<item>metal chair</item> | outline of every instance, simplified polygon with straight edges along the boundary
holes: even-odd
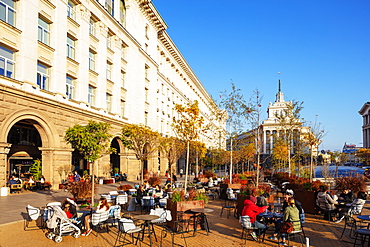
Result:
[[[132,220],[124,218],[122,218],[121,220],[120,218],[119,226],[118,228],[119,232],[116,239],[114,246],[118,246],[116,245],[118,241],[122,242],[122,241],[120,241],[122,237],[122,233],[124,233],[123,242],[126,240],[126,236],[127,234],[131,236],[131,242],[127,242],[130,244],[134,244],[134,240],[136,237],[136,241],[135,245],[136,245],[139,239],[140,232],[142,231],[142,228],[138,227],[134,224]],[[135,233],[137,233],[137,237],[134,236]]]
[[[117,194],[116,201],[116,205],[124,205],[122,208],[127,206],[124,206],[127,205],[128,201],[128,195],[126,194],[120,195],[122,194],[118,195]]]
[[[177,221],[171,221],[173,222],[173,226],[172,228],[165,224],[161,233],[161,241],[160,246],[162,247],[163,242],[163,238],[165,238],[169,233],[171,236],[171,242],[172,246],[177,245],[179,244],[175,244],[175,235],[181,234],[181,236],[184,240],[185,246],[187,247],[187,244],[186,239],[184,233],[187,233],[186,229],[185,231],[181,222]]]
[[[293,230],[292,232],[288,233],[283,233],[278,235],[278,245],[280,246],[280,242],[279,239],[283,237],[284,236],[286,236],[288,241],[288,246],[290,246],[290,242],[291,238],[293,238],[298,235],[300,237],[300,241],[303,247],[304,245],[304,241],[302,237],[302,233],[305,237],[305,234],[302,227],[302,223],[300,219],[299,221],[290,221],[291,223],[298,222],[300,223],[300,229],[298,230]]]
[[[365,243],[367,238],[369,238],[368,241],[368,247],[370,247],[370,229],[356,229],[355,232],[355,239],[354,246],[356,246],[357,242],[357,240],[360,236],[361,238],[361,246],[366,246],[364,245]]]
[[[91,216],[91,224],[93,229],[94,227],[97,234],[96,235],[97,238],[99,232],[98,229],[101,229],[104,224],[108,233],[109,232],[109,228],[107,226],[108,221],[109,217],[109,211],[105,211],[107,212],[97,213],[93,213]]]
[[[223,211],[225,208],[228,212],[227,213],[227,217],[228,219],[231,214],[231,211],[234,210],[234,215],[235,217],[236,207],[236,200],[234,199],[224,199],[224,205],[223,205],[221,210],[220,217],[222,217]]]
[[[38,229],[37,222],[37,221],[41,215],[41,212],[39,208],[34,207],[30,205],[27,205],[26,209],[27,213],[27,218],[25,218],[24,225],[24,230],[26,231],[27,228],[31,228],[31,227],[29,227],[30,222],[34,221],[36,222],[36,226],[34,227],[32,227],[32,229]]]
[[[244,238],[244,244],[246,243],[248,236],[248,232],[249,234],[255,231],[260,231],[260,229],[256,227],[253,227],[251,222],[250,221],[250,217],[248,216],[240,216],[240,218],[239,222],[241,223],[242,227],[242,233],[241,237],[242,241]],[[261,237],[259,233],[259,237],[258,241],[260,244],[261,240],[260,237]],[[264,241],[265,234],[263,234],[262,242],[263,241]],[[244,237],[244,233],[246,233],[245,239]]]

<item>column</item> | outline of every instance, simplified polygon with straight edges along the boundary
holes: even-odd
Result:
[[[74,149],[66,148],[54,149],[56,148],[47,148],[41,147],[39,148],[42,152],[42,174],[45,176],[46,180],[51,182],[53,189],[58,189],[60,184],[62,180],[66,178],[66,173],[70,172],[72,168],[71,163],[72,153]]]
[[[10,150],[11,144],[5,143],[0,142],[0,187],[4,187],[6,186],[7,176],[8,158],[8,154]]]

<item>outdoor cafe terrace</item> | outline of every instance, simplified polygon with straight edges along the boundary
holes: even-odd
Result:
[[[4,247],[9,246],[47,246],[57,245],[58,246],[114,246],[117,237],[118,231],[116,227],[110,227],[108,232],[102,231],[96,236],[92,234],[86,237],[75,238],[71,236],[64,236],[62,242],[57,244],[45,237],[45,232],[39,228],[31,228],[24,230],[24,219],[26,212],[26,207],[28,204],[39,207],[45,206],[48,202],[55,201],[61,201],[70,195],[63,190],[56,191],[28,191],[24,193],[12,194],[6,197],[0,197],[0,246]],[[207,215],[210,230],[209,234],[204,230],[198,230],[194,236],[192,231],[185,233],[186,245],[188,246],[278,246],[277,241],[269,240],[267,237],[272,235],[274,228],[273,224],[270,224],[263,242],[259,243],[255,241],[248,235],[247,240],[241,239],[242,229],[238,219],[234,217],[233,212],[230,217],[227,217],[227,212],[223,212],[222,216],[220,216],[224,201],[217,198],[210,198],[210,201],[206,204],[205,208],[212,209]],[[354,239],[349,236],[350,232],[350,227],[347,228],[342,239],[340,239],[344,225],[344,221],[338,224],[324,220],[322,215],[306,214],[306,221],[304,224],[304,231],[310,246],[353,246]],[[161,226],[155,225],[154,228],[157,235],[158,241],[152,236],[153,246],[171,246],[171,237],[169,234],[161,240]],[[102,194],[116,189],[117,184],[105,184],[99,186],[99,193]],[[136,211],[124,212],[124,216],[131,218],[146,212],[139,209]],[[175,235],[174,242],[178,245],[186,246],[180,234]],[[366,203],[361,215],[370,215],[369,205]],[[141,243],[142,246],[150,246],[149,238],[146,235]],[[291,246],[302,246],[298,238],[291,240]],[[35,222],[30,222],[30,227],[35,226]],[[282,195],[277,194],[276,198]],[[129,244],[125,246],[135,246]],[[118,244],[121,246],[122,242]]]

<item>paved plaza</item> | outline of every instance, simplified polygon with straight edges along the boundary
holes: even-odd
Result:
[[[71,236],[63,237],[63,241],[58,244],[53,241],[46,238],[44,232],[40,229],[36,228],[23,231],[23,217],[26,212],[25,208],[27,204],[34,206],[41,207],[52,201],[61,201],[70,195],[62,189],[56,191],[42,191],[26,192],[18,194],[14,194],[4,197],[0,197],[0,247],[17,246],[39,246],[37,247],[47,246],[113,246],[117,235],[117,228],[111,227],[109,232],[100,233],[96,236],[92,234],[86,237],[80,236],[77,240]],[[260,244],[254,241],[253,242],[249,236],[246,245],[241,238],[241,227],[237,219],[232,216],[228,219],[225,213],[221,218],[220,216],[222,201],[216,199],[209,202],[206,207],[215,210],[211,213],[207,214],[211,232],[207,236],[205,231],[198,231],[195,237],[192,233],[185,234],[187,246],[218,246],[222,247],[233,246],[278,246],[277,241],[271,241],[266,238],[272,234],[274,228],[273,225],[269,225],[265,241]],[[349,231],[347,231],[342,241],[339,240],[344,224],[343,222],[339,224],[330,223],[322,219],[322,216],[308,215],[304,228],[306,236],[309,240],[310,246],[320,246],[324,247],[329,246],[337,247],[342,246],[353,246],[353,239],[348,238]],[[99,193],[103,193],[115,189],[118,184],[99,185]],[[162,246],[171,246],[171,239],[169,235],[162,240]],[[184,246],[184,240],[177,235],[174,242]],[[145,237],[140,246],[149,246],[149,239]],[[370,214],[368,206],[366,204],[362,214]],[[160,246],[160,238],[157,243],[153,237],[153,246]],[[160,236],[161,228],[156,226],[155,229]],[[140,210],[135,212],[129,212],[131,215],[140,214]],[[294,246],[300,246],[300,243],[292,241]],[[35,226],[35,222],[31,222],[31,226]]]

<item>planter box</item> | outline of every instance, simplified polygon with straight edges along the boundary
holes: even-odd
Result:
[[[306,214],[307,213],[314,214],[315,212],[315,208],[316,202],[315,193],[314,191],[298,190],[297,189],[294,194],[295,199],[299,201],[302,205],[303,208]]]
[[[103,184],[109,184],[114,183],[114,180],[112,179],[103,179]]]
[[[173,202],[169,199],[167,199],[167,209],[171,211],[172,220],[174,220],[173,221],[178,219],[178,211],[183,212],[187,210],[198,208],[204,208],[204,201],[189,201]],[[172,221],[168,221],[167,220],[167,225],[172,228],[173,228],[174,224]],[[189,214],[184,214],[184,219],[189,219],[191,215]],[[200,224],[199,227],[200,229]]]
[[[220,184],[220,199],[227,199],[227,195],[226,192],[227,188],[236,189],[240,189],[242,185],[240,184]]]

